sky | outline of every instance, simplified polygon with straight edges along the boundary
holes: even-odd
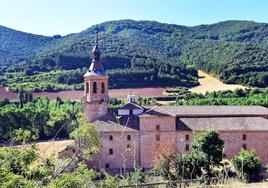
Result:
[[[268,0],[0,0],[0,25],[26,32],[51,36],[58,34],[65,35],[71,33],[75,33],[84,30],[93,25],[112,20],[128,19],[141,20],[152,20],[167,23],[190,26],[204,24],[209,24],[227,20],[249,20],[259,22],[264,22],[268,23]]]

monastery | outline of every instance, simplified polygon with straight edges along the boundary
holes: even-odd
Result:
[[[242,148],[255,150],[265,165],[268,161],[268,144],[268,109],[261,106],[155,106],[147,107],[139,106],[135,101],[135,96],[129,95],[127,104],[119,108],[109,108],[108,83],[109,77],[102,66],[100,50],[98,46],[98,34],[97,34],[94,47],[92,51],[92,62],[88,71],[84,76],[85,85],[84,94],[84,112],[89,121],[93,124],[99,134],[103,143],[103,147],[100,153],[93,157],[93,161],[90,162],[90,166],[96,169],[132,169],[139,166],[148,169],[152,167],[154,160],[154,151],[160,144],[167,143],[171,140],[175,141],[173,146],[175,151],[182,154],[191,150],[191,142],[194,133],[211,129],[216,130],[224,141],[224,152],[227,158],[231,158],[238,154]]]

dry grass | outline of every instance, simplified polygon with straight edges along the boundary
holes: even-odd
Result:
[[[69,145],[73,144],[75,142],[72,140],[59,140],[57,141],[46,141],[36,142],[36,145],[39,151],[40,156],[48,156],[55,155],[57,157],[59,152],[63,150]],[[25,145],[20,145],[18,146],[15,147],[21,148],[25,148]]]
[[[207,74],[204,72],[199,70],[198,73],[198,74],[200,78],[198,80],[200,84],[199,86],[191,88],[190,91],[192,92],[204,94],[207,92],[217,91],[230,90],[234,90],[238,88],[240,88],[242,89],[247,88],[241,85],[233,84],[225,84],[216,78],[212,76]]]

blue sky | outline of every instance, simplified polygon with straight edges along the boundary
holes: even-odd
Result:
[[[226,20],[251,20],[259,22],[264,22],[268,23],[268,0],[0,0],[0,24],[8,27],[27,32],[46,35],[52,35],[59,34],[63,35],[84,30],[92,25],[111,20],[127,19],[142,20],[153,20],[161,22],[192,26],[192,25],[207,24],[213,23]]]

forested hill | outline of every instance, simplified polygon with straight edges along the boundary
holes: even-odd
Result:
[[[113,77],[114,82],[110,83],[113,85],[127,81],[138,85],[143,82],[154,82],[182,81],[181,85],[189,84],[189,86],[196,84],[196,73],[194,69],[201,69],[214,74],[227,83],[236,83],[247,85],[264,87],[268,87],[268,24],[245,21],[227,21],[209,25],[203,25],[192,27],[181,26],[148,21],[120,20],[122,21],[111,21],[99,24],[100,38],[100,47],[102,51],[103,62],[105,67]],[[2,66],[1,72],[20,72],[21,76],[36,77],[41,74],[55,70],[61,71],[61,74],[53,73],[58,84],[76,84],[81,82],[75,75],[82,75],[84,70],[83,67],[88,67],[90,62],[89,56],[93,45],[96,26],[92,26],[86,30],[79,33],[62,36],[47,37],[23,33],[0,27],[0,62],[10,65],[16,63],[16,66]],[[14,77],[14,75],[7,74],[2,77],[2,83],[8,85],[12,85],[12,81],[7,77]],[[123,79],[126,74],[133,78],[127,80]],[[18,80],[30,80],[24,77]]]
[[[0,25],[0,64],[6,64],[8,65],[14,63],[19,62],[25,59],[32,59],[36,57],[35,55],[41,47],[47,44],[53,40],[53,37],[49,37],[27,33],[19,31],[14,30]]]

